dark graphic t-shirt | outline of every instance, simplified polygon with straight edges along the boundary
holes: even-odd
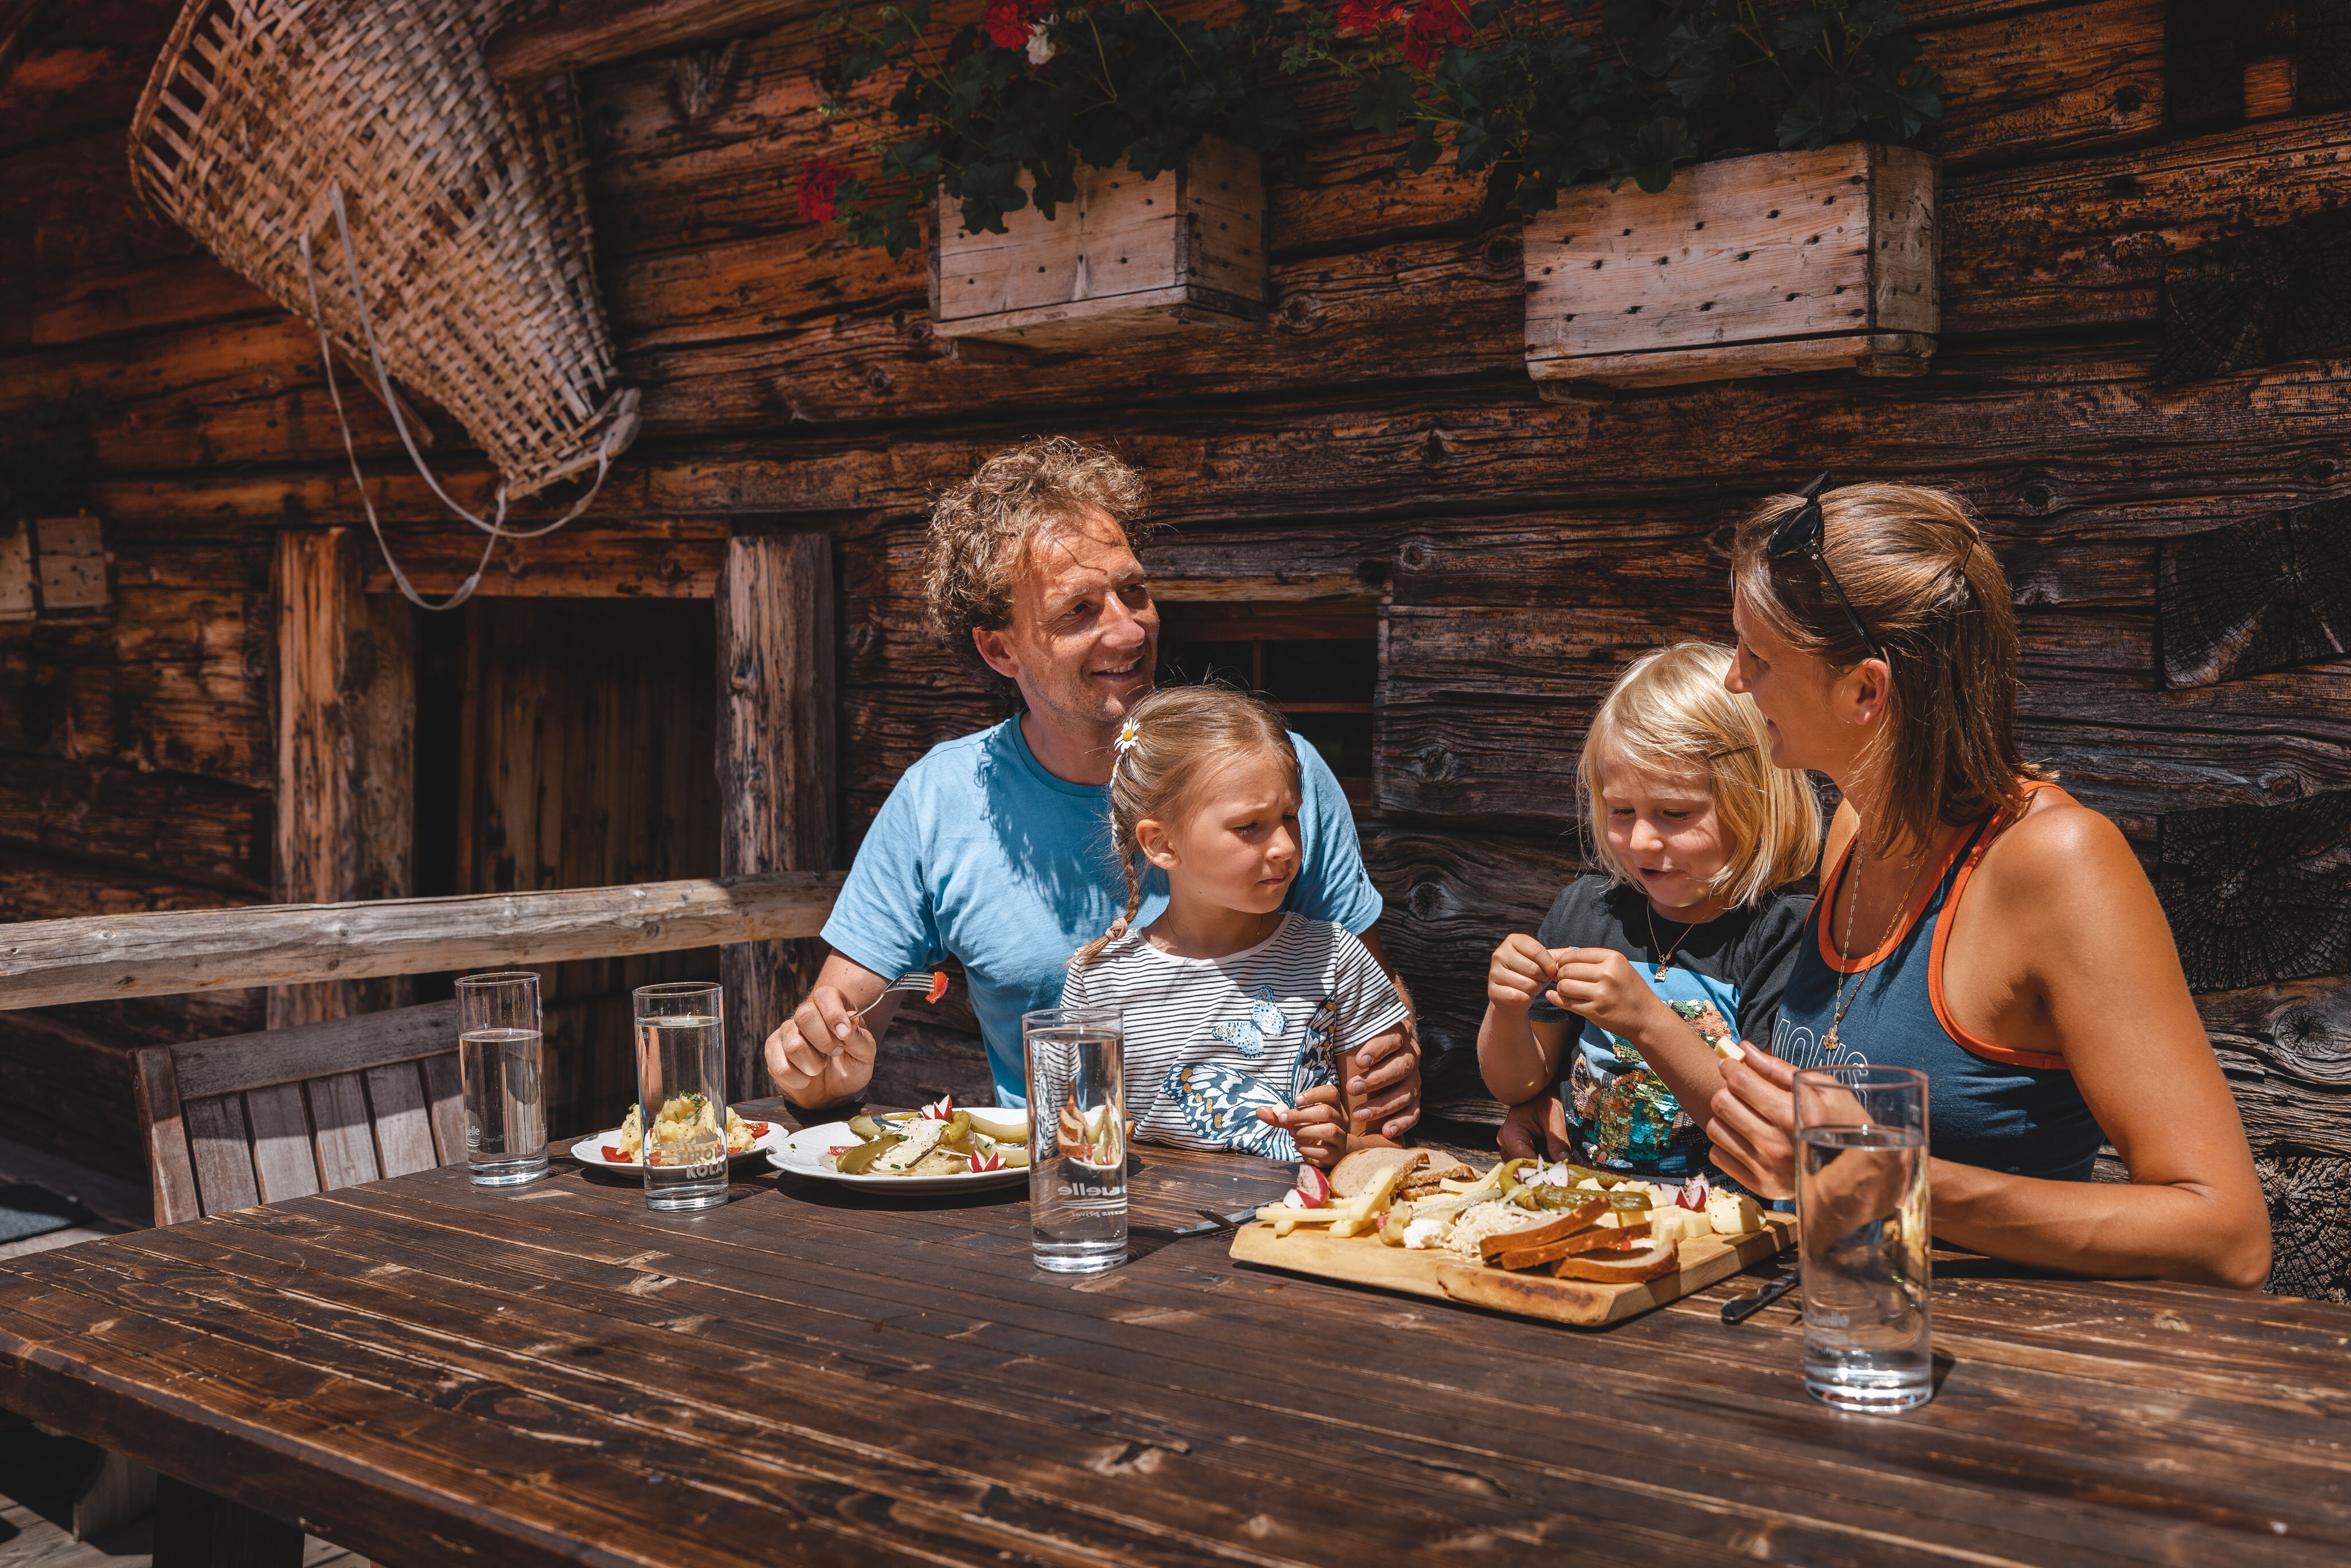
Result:
[[[1813,899],[1777,894],[1696,927],[1656,917],[1653,948],[1647,900],[1640,890],[1595,874],[1580,878],[1562,892],[1536,935],[1544,946],[1602,946],[1625,955],[1638,975],[1700,1033],[1768,1043]],[[1570,1040],[1558,1087],[1578,1162],[1647,1176],[1685,1176],[1706,1167],[1708,1151],[1697,1126],[1633,1044],[1586,1020]],[[1532,1021],[1557,1022],[1575,1018],[1545,998],[1539,998],[1529,1012]],[[1655,975],[1657,958],[1672,954],[1662,980]]]

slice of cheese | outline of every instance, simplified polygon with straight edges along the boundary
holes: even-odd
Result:
[[[1683,1240],[1714,1234],[1713,1227],[1708,1216],[1700,1211],[1674,1207],[1651,1209],[1647,1216],[1652,1239],[1660,1242],[1677,1244]]]
[[[897,1129],[904,1140],[885,1152],[875,1160],[872,1168],[875,1174],[893,1174],[909,1169],[931,1153],[946,1129],[947,1123],[925,1118],[911,1124],[900,1124]]]
[[[1715,1233],[1734,1236],[1761,1230],[1762,1223],[1760,1208],[1754,1199],[1743,1194],[1722,1190],[1711,1194],[1705,1214]]]

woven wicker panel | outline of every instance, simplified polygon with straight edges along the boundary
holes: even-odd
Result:
[[[614,445],[633,433],[632,399],[614,387],[614,354],[596,287],[578,110],[568,76],[517,92],[492,79],[482,58],[483,39],[544,0],[190,0],[156,66],[131,129],[133,182],[224,263],[305,319],[311,317],[298,239],[308,235],[325,327],[365,362],[365,346],[328,192],[340,183],[349,212],[360,282],[387,370],[455,415],[518,497],[592,464],[615,420]]]

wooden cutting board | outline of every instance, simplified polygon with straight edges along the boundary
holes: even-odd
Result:
[[[1680,1242],[1677,1271],[1644,1283],[1616,1284],[1559,1279],[1541,1270],[1520,1273],[1463,1263],[1451,1252],[1388,1248],[1374,1237],[1332,1238],[1325,1227],[1301,1228],[1277,1238],[1272,1222],[1259,1220],[1239,1229],[1230,1244],[1233,1260],[1316,1277],[1465,1303],[1579,1326],[1604,1326],[1661,1306],[1772,1256],[1794,1243],[1797,1224],[1793,1216],[1767,1212],[1764,1230],[1735,1238],[1716,1235]]]

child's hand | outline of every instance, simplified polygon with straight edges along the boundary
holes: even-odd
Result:
[[[1511,1107],[1497,1134],[1498,1147],[1506,1158],[1527,1158],[1555,1161],[1565,1157],[1569,1152],[1563,1110],[1557,1094],[1546,1093]]]
[[[1631,1038],[1663,1003],[1623,954],[1604,947],[1562,948],[1551,955],[1558,961],[1557,980],[1551,991],[1552,998],[1560,1006],[1617,1035]]]
[[[1526,1009],[1557,979],[1559,968],[1555,954],[1529,935],[1512,934],[1499,946],[1492,956],[1489,977],[1489,1001],[1497,1008],[1519,1012]]]
[[[1260,1120],[1290,1132],[1303,1162],[1326,1170],[1332,1168],[1347,1150],[1348,1121],[1336,1092],[1326,1085],[1306,1091],[1297,1107],[1286,1110],[1261,1106],[1257,1113]]]

